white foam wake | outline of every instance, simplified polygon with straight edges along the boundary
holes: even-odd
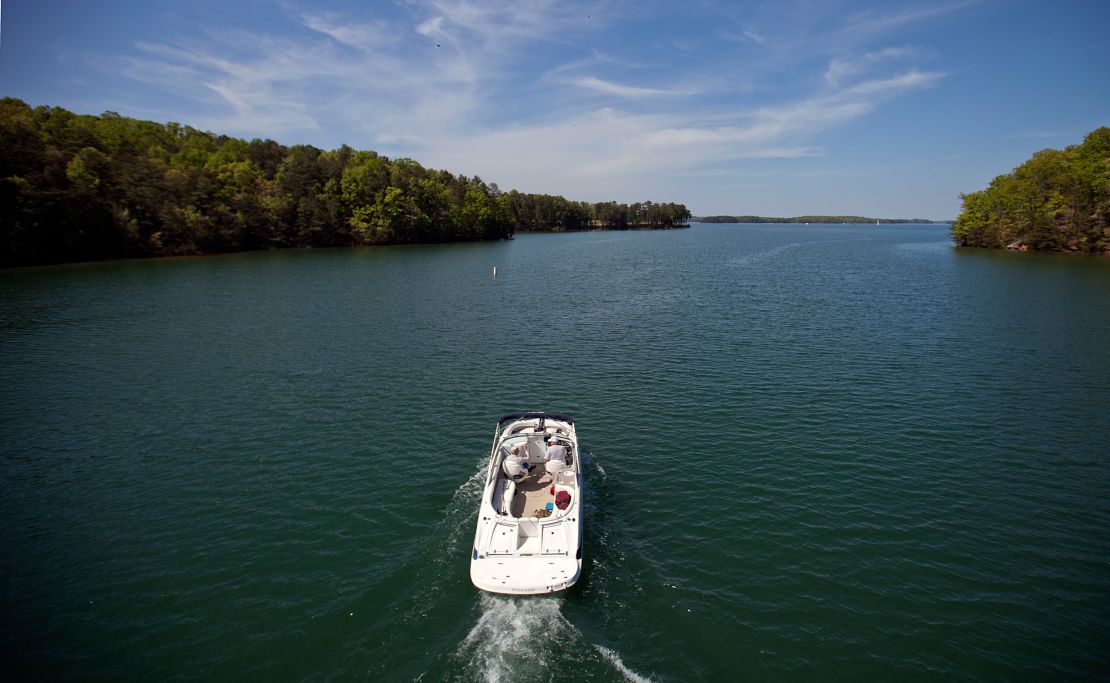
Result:
[[[820,242],[798,242],[778,246],[765,251],[757,252],[730,259],[726,264],[729,267],[734,267],[748,265],[775,256],[793,248],[815,244]]]
[[[584,637],[561,613],[562,600],[554,597],[511,598],[484,593],[480,595],[480,615],[477,622],[456,650],[456,655],[464,664],[472,679],[494,683],[523,680],[549,680],[554,667],[576,660],[581,661],[582,652],[590,652]],[[607,661],[627,682],[646,683],[652,680],[626,666],[619,655],[612,649],[594,644],[593,648],[602,656],[594,661]]]
[[[442,558],[449,557],[457,551],[463,539],[467,539],[474,533],[473,514],[476,510],[484,487],[488,461],[484,459],[477,464],[475,472],[464,482],[456,488],[440,523],[448,526],[448,533],[443,552],[438,555]]]
[[[559,600],[546,598],[509,598],[482,593],[480,597],[481,616],[457,650],[458,654],[468,657],[468,667],[476,677],[494,683],[545,677],[545,661],[553,655],[548,644],[565,639],[574,627],[559,613]]]
[[[637,673],[625,665],[617,653],[610,649],[599,645],[594,646],[621,674],[625,680],[635,683],[650,683],[652,679]]]

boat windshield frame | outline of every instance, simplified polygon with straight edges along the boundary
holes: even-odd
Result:
[[[574,421],[571,417],[564,414],[544,411],[523,411],[519,412],[511,412],[502,414],[498,420],[498,427],[509,420],[518,419],[528,419],[539,418],[550,419],[567,423],[573,425]]]

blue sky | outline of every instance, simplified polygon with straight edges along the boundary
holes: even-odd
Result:
[[[107,110],[139,118],[182,123],[235,136],[311,144],[328,149],[345,144],[496,182],[503,189],[560,194],[577,200],[682,201],[697,214],[736,213],[768,215],[837,214],[945,219],[958,215],[959,193],[977,190],[1044,147],[1063,148],[1110,121],[1110,0],[901,2],[812,1],[734,2],[702,1],[443,0],[355,1],[247,0],[112,1],[6,0],[0,7],[0,94],[95,115]]]

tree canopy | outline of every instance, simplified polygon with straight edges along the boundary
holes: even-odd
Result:
[[[495,184],[441,170],[427,169],[412,159],[395,159],[345,146],[328,152],[309,145],[285,146],[271,140],[244,140],[195,129],[186,125],[138,120],[107,112],[99,116],[75,114],[58,107],[31,107],[16,98],[0,99],[0,265],[6,266],[126,257],[197,254],[273,248],[342,246],[502,239],[519,230],[566,230],[598,228],[671,227],[681,224],[691,215],[682,204],[577,203],[557,196],[502,192]]]
[[[1047,149],[1041,151],[1010,173],[996,177],[987,189],[962,195],[963,210],[952,229],[952,235],[959,246],[1065,251],[1110,252],[1110,128],[1102,127],[1088,134],[1082,144],[1067,147],[1063,151]]]

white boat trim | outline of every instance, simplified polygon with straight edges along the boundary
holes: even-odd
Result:
[[[471,581],[481,590],[504,594],[546,594],[569,588],[580,578],[582,565],[582,505],[583,483],[579,445],[573,418],[557,413],[533,411],[504,414],[498,420],[479,509],[470,567]],[[553,435],[567,450],[567,459],[561,467],[558,463],[548,468],[545,459],[548,441]],[[524,473],[504,464],[511,451],[522,448],[532,469]],[[570,498],[564,510],[555,503]]]

